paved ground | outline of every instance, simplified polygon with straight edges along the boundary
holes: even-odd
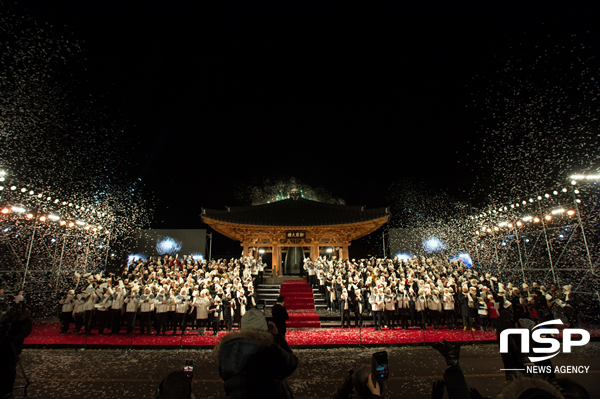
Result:
[[[28,398],[154,398],[154,391],[164,376],[173,370],[181,369],[185,359],[194,359],[196,367],[196,377],[195,392],[198,398],[224,398],[222,383],[218,376],[216,363],[209,350],[138,350],[132,351],[110,350],[25,350],[22,356],[23,364],[31,382],[28,392]],[[347,348],[346,349],[302,350],[294,351],[300,359],[300,367],[289,380],[297,397],[325,398],[341,384],[348,370],[370,362],[370,357],[373,352],[387,349],[371,348],[367,349]],[[388,398],[430,398],[430,389],[432,382],[442,377],[445,365],[441,356],[429,347],[388,348],[391,375],[388,385]],[[461,364],[469,385],[494,398],[506,384],[497,345],[463,347],[461,353]],[[561,354],[553,359],[554,365],[590,366],[589,374],[565,375],[585,385],[592,397],[600,397],[600,342],[591,342],[583,348],[575,347],[572,354]],[[17,391],[15,397],[23,398],[23,391]],[[18,382],[24,382],[19,371]]]

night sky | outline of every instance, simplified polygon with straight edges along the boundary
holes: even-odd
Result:
[[[597,54],[592,45],[598,42],[597,7],[571,2],[423,2],[349,3],[284,1],[276,5],[264,3],[188,2],[79,2],[4,2],[4,15],[26,16],[52,35],[64,36],[81,49],[57,71],[57,78],[80,96],[91,96],[115,122],[119,136],[115,152],[130,179],[141,179],[144,186],[140,193],[156,203],[153,228],[205,228],[199,216],[201,207],[213,209],[245,204],[239,193],[249,186],[263,186],[265,179],[296,179],[305,184],[325,190],[350,205],[365,205],[369,208],[394,205],[387,188],[395,181],[412,178],[463,200],[478,200],[472,186],[486,176],[486,168],[473,160],[482,160],[476,145],[485,137],[487,119],[485,101],[489,85],[510,60],[533,59],[540,49],[564,49],[565,58],[559,57],[556,66],[569,68],[569,47],[588,42],[589,55]],[[215,238],[214,252],[238,245],[220,236]],[[502,96],[502,86],[495,94]]]

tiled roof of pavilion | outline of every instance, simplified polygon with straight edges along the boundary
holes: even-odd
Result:
[[[389,208],[366,209],[362,206],[335,205],[299,198],[297,199],[287,199],[271,203],[259,205],[227,208],[226,210],[212,210],[202,208],[202,217],[226,223],[245,225],[302,227],[309,226],[321,226],[351,224],[365,222],[389,216]]]

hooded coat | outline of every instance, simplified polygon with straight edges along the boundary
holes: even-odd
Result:
[[[214,349],[214,354],[218,357],[219,369],[219,375],[223,380],[227,399],[248,398],[294,398],[287,379],[298,367],[298,359],[292,352],[284,338],[278,334],[253,330],[241,330],[243,331],[229,333],[220,340]]]

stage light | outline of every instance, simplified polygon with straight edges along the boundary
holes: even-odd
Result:
[[[513,228],[513,224],[512,223],[508,223],[507,227],[508,225],[508,228]]]
[[[32,219],[34,215],[30,213],[29,212],[26,216],[27,219]]]
[[[68,227],[74,227],[75,224],[73,222],[69,222],[68,225]]]
[[[535,202],[534,201],[533,198],[530,198],[529,201],[531,203]]]
[[[17,187],[16,186],[12,186],[9,188],[13,191],[16,190]]]
[[[21,191],[23,193],[24,193],[28,190],[26,188],[22,188]]]
[[[56,241],[55,237],[54,239],[53,237],[51,240],[52,243],[55,243]]]
[[[42,193],[40,193],[36,196],[41,199],[42,197]]]
[[[572,210],[568,210],[570,211],[567,211],[567,213],[569,216],[573,216],[575,213],[576,212]]]
[[[66,221],[62,220],[58,223],[62,226],[65,226],[66,225]]]
[[[562,192],[567,192],[568,191],[565,187],[564,189],[563,187]]]
[[[487,232],[491,233],[493,231],[491,230],[493,229],[489,228],[488,227]]]
[[[11,211],[7,208],[3,208],[0,212],[3,214],[7,214]]]
[[[54,221],[56,221],[60,219],[60,217],[56,215],[49,215],[48,218]]]
[[[528,216],[521,219],[524,221],[529,221],[533,219],[533,218],[532,216]]]
[[[558,191],[554,190],[556,191],[553,191],[554,196],[555,195],[558,195]]]
[[[32,191],[31,189],[29,192],[30,195],[33,195],[34,193],[33,189]]]
[[[580,192],[580,191],[576,189],[575,191],[574,189],[574,193],[576,194],[579,194]]]
[[[408,253],[399,253],[397,254],[396,255],[396,259],[401,260],[406,260],[413,259],[413,255],[412,255]]]
[[[257,251],[261,254],[264,254],[265,252],[265,250],[264,249],[260,249]]]
[[[578,183],[574,180],[572,181],[571,182],[572,185],[576,185]]]
[[[549,198],[550,196],[550,195],[546,193],[544,196],[546,197],[544,198]]]
[[[39,219],[40,222],[45,222],[46,220],[46,216],[40,216]]]
[[[76,221],[76,224],[82,226],[86,225],[85,224],[85,222],[81,221]]]
[[[551,211],[552,214],[557,214],[565,212],[565,210],[561,208],[562,209],[556,209]]]
[[[552,216],[550,215],[546,215],[545,218],[548,222],[549,221],[552,219]]]
[[[19,213],[21,213],[25,212],[25,209],[21,207],[12,206],[12,211]]]
[[[511,204],[511,208],[514,208],[515,207],[514,204]]]
[[[331,248],[327,248],[326,251],[328,253],[332,253],[333,251],[333,249]]]
[[[537,217],[536,216],[533,220],[535,224],[536,223],[540,222],[540,219]]]
[[[519,220],[516,224],[518,225],[516,226],[520,226],[518,227],[522,226],[522,222],[520,221]]]
[[[538,200],[542,200],[542,197],[540,196],[537,197]]]
[[[524,199],[522,202],[523,205],[526,205],[527,203]]]
[[[580,199],[576,199],[577,204],[578,203],[581,203],[581,200]]]

